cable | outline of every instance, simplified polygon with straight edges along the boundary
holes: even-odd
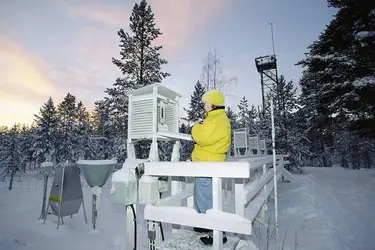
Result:
[[[162,224],[163,223],[159,222],[161,233],[162,241],[164,241],[164,234]]]
[[[137,248],[137,226],[136,213],[134,208],[134,204],[131,204],[130,206],[132,210],[134,218],[133,222],[134,220],[134,250],[138,249]]]
[[[162,224],[160,221],[159,224],[161,232],[162,241],[164,241],[165,240],[164,235]],[[162,193],[159,193],[161,199],[162,196]]]

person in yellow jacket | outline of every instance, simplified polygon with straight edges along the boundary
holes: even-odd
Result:
[[[222,162],[226,161],[226,154],[230,147],[231,141],[231,129],[230,122],[225,112],[224,99],[224,95],[220,92],[216,90],[209,90],[202,97],[202,102],[204,103],[205,119],[201,122],[196,122],[192,129],[191,133],[194,143],[194,147],[191,158],[193,162]],[[198,177],[195,179],[194,192],[194,207],[198,213],[205,213],[208,209],[212,208],[212,178],[206,178]],[[207,229],[198,228],[194,228],[194,231],[203,233],[208,232],[208,236],[199,238],[204,245],[212,245],[213,243],[212,231]],[[227,239],[224,231],[223,236],[223,242],[225,243]]]

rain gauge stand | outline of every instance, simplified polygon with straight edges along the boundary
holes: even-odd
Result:
[[[79,160],[77,163],[80,168],[87,183],[91,188],[93,194],[92,205],[92,224],[94,229],[96,229],[96,224],[98,216],[99,199],[102,192],[102,188],[105,184],[109,177],[113,172],[113,170],[117,164],[117,160],[114,159],[110,160]]]
[[[47,195],[48,177],[51,175],[53,167],[53,163],[51,162],[43,162],[41,165],[40,173],[43,177],[44,178],[43,193],[42,208],[41,213],[39,219],[45,219],[46,215],[48,209],[46,209],[47,199]]]
[[[55,169],[55,173],[53,182],[50,193],[49,200],[49,206],[51,209],[52,214],[58,217],[57,228],[59,227],[60,223],[64,224],[63,217],[67,216],[71,216],[78,213],[81,206],[82,205],[85,221],[87,223],[86,211],[85,210],[84,202],[79,169],[76,163],[72,162],[68,162],[63,164],[59,164]],[[47,218],[46,215],[44,218],[44,224]]]

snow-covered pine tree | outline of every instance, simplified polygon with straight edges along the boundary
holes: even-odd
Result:
[[[114,133],[111,129],[110,116],[110,107],[106,105],[105,100],[100,100],[95,102],[95,106],[92,115],[93,128],[98,135],[100,136],[107,137],[112,137],[110,136],[115,134]]]
[[[162,71],[162,66],[168,62],[160,57],[160,51],[163,47],[154,45],[154,41],[162,34],[160,29],[156,28],[154,15],[150,6],[146,0],[142,0],[139,4],[135,3],[131,14],[129,27],[132,34],[130,34],[121,29],[117,32],[120,38],[120,58],[113,58],[112,61],[122,72],[122,76],[117,79],[113,87],[106,90],[106,92],[110,97],[106,99],[110,108],[111,120],[112,124],[116,126],[117,138],[123,138],[122,142],[118,143],[118,147],[125,148],[126,144],[127,128],[127,122],[128,102],[124,92],[146,86],[155,83],[159,83],[171,74]],[[140,152],[142,158],[148,156],[148,151],[149,143],[145,143],[141,142],[136,145],[137,149],[137,153]],[[119,156],[124,158],[124,155]]]
[[[139,4],[135,2],[130,19],[130,29],[133,34],[132,36],[121,28],[118,32],[121,42],[122,51],[120,53],[122,59],[117,59],[113,58],[113,63],[122,71],[123,75],[132,80],[126,89],[140,88],[155,83],[159,83],[171,74],[167,73],[161,71],[162,65],[167,64],[166,60],[160,58],[160,51],[163,47],[153,45],[154,40],[158,38],[162,34],[159,28],[156,28],[154,15],[150,5],[148,5],[146,0],[142,0]]]
[[[375,93],[375,68],[373,63],[375,59],[375,43],[371,37],[360,41],[355,34],[361,31],[375,29],[375,17],[373,11],[375,4],[371,1],[347,1],[329,0],[329,5],[338,8],[337,14],[317,40],[309,48],[309,57],[298,64],[308,68],[305,72],[313,82],[302,82],[310,92],[302,92],[306,98],[314,99],[316,117],[321,118],[314,121],[314,128],[323,136],[325,146],[335,147],[333,138],[335,124],[345,121],[354,137],[358,135],[375,138],[375,101],[373,97]],[[346,125],[341,123],[341,127]]]
[[[173,149],[174,141],[158,141],[159,159],[161,161],[170,161],[171,159]]]
[[[2,176],[5,172],[3,174],[3,171],[7,171],[8,159],[10,156],[8,144],[9,146],[10,142],[9,144],[10,136],[10,130],[8,127],[4,126],[0,128],[0,167],[4,168],[2,171],[2,175],[0,175],[1,179],[2,178],[4,177]]]
[[[180,133],[188,134],[190,133],[190,129],[188,125],[187,125],[183,122],[182,122],[180,127],[179,130]]]
[[[238,124],[239,128],[246,128],[249,118],[248,119],[249,112],[249,108],[248,101],[244,95],[241,99],[239,104],[238,107],[239,110],[237,118],[238,118]]]
[[[59,156],[58,154],[59,162],[64,162],[67,160],[77,160],[74,152],[77,141],[77,116],[76,97],[68,92],[62,102],[58,106],[58,113],[60,125],[59,126]]]
[[[260,134],[260,129],[259,116],[258,111],[255,105],[253,104],[252,104],[249,110],[248,116],[250,120],[249,119],[248,127],[250,134]]]
[[[374,159],[373,155],[375,151],[375,140],[371,137],[367,138],[363,136],[353,133],[348,126],[349,126],[344,117],[335,117],[337,121],[343,119],[342,122],[336,122],[333,131],[333,139],[335,144],[334,153],[334,160],[341,166],[345,168],[351,167],[352,169],[369,168],[373,167]]]
[[[279,80],[279,84],[272,89],[266,96],[264,113],[260,117],[263,123],[263,133],[266,138],[268,148],[272,150],[272,141],[271,114],[270,105],[271,99],[273,96],[275,128],[276,136],[276,150],[277,154],[290,154],[290,158],[291,164],[287,166],[288,170],[301,173],[303,171],[302,167],[311,166],[312,163],[316,164],[318,161],[314,152],[310,152],[312,144],[307,137],[307,121],[305,111],[299,111],[298,100],[296,88],[291,80],[287,82],[284,76],[280,75]]]
[[[195,122],[200,120],[204,118],[204,111],[203,106],[202,97],[206,91],[206,90],[199,80],[197,81],[194,87],[194,91],[192,95],[190,97],[189,107],[188,109],[184,108],[184,111],[188,112],[187,113],[187,117],[182,119],[182,120],[192,124]],[[181,160],[186,160],[191,158],[191,155],[194,145],[192,142],[186,141],[182,141],[181,144],[181,151],[180,149],[181,155]],[[185,125],[183,122],[180,129],[180,131],[185,131],[180,133],[186,133],[190,134],[191,133],[191,129],[189,125]]]
[[[227,106],[226,109],[226,113],[228,118],[230,122],[231,128],[232,130],[237,128],[237,116],[238,116],[234,110],[229,106]]]
[[[302,173],[304,167],[316,166],[322,157],[314,151],[314,145],[309,137],[308,122],[308,116],[303,109],[300,109],[290,115],[290,120],[293,120],[294,122],[293,126],[289,126],[288,129],[288,147],[290,155],[290,165],[287,165],[287,167],[290,171],[295,172]]]
[[[32,160],[33,152],[34,152],[33,147],[33,136],[32,132],[33,132],[29,126],[25,124],[23,124],[19,129],[19,140],[20,160],[20,164],[22,165],[18,166],[24,171],[26,170],[27,166],[29,166]]]
[[[111,156],[118,155],[122,155],[124,156],[118,160],[122,160],[125,156],[125,153],[119,154],[115,154],[113,143],[116,137],[116,131],[114,131],[114,127],[111,122],[110,117],[110,108],[107,104],[105,100],[102,100],[95,102],[95,107],[92,115],[93,131],[92,135],[95,139],[90,142],[89,148],[91,152],[93,159],[105,159]]]
[[[332,119],[328,115],[327,108],[321,105],[318,98],[320,85],[318,75],[307,68],[303,73],[299,83],[301,87],[301,94],[299,97],[298,103],[300,106],[300,111],[299,113],[305,117],[306,127],[305,136],[309,139],[304,141],[311,145],[305,145],[311,149],[311,156],[315,155],[319,155],[319,158],[315,158],[315,162],[312,166],[319,166],[326,167],[328,166],[327,155],[324,137],[322,135],[330,136],[332,134],[329,129],[329,124],[332,124]]]
[[[194,122],[204,118],[204,111],[203,106],[202,97],[206,91],[200,81],[198,81],[195,85],[193,94],[190,97],[189,107],[188,109],[184,108],[184,109],[187,113],[187,117],[183,119],[189,122]]]
[[[90,140],[89,142],[89,140],[92,129],[90,122],[90,115],[86,108],[82,102],[83,101],[79,101],[77,105],[77,143],[74,148],[75,153],[74,151],[75,157],[77,159],[85,159],[92,158],[93,155],[91,153],[89,149]]]
[[[266,102],[270,103],[271,93],[274,93],[274,108],[276,140],[277,146],[276,144],[277,153],[285,154],[290,153],[289,142],[289,136],[300,136],[290,133],[292,126],[295,124],[293,114],[297,109],[297,96],[296,92],[297,90],[292,81],[287,82],[284,76],[280,74],[278,85],[274,87],[270,93],[266,97]],[[267,119],[270,120],[270,118]]]
[[[58,133],[59,121],[57,111],[53,101],[51,97],[41,107],[38,115],[35,115],[34,119],[36,127],[34,145],[33,144],[34,152],[33,157],[39,164],[44,161],[46,156],[52,157],[52,159],[56,160],[57,147],[58,143]]]
[[[4,182],[6,176],[10,176],[9,185],[9,190],[13,189],[12,188],[13,182],[16,175],[20,178],[21,173],[23,172],[21,159],[22,151],[21,151],[19,138],[21,125],[16,123],[14,126],[3,134],[3,141],[2,150],[0,156],[0,161],[5,168],[2,172],[2,177]]]
[[[37,128],[35,122],[34,122],[29,126],[27,126],[27,130],[25,133],[27,138],[25,144],[28,144],[24,147],[29,147],[25,150],[27,157],[27,161],[26,159],[27,164],[27,168],[30,169],[35,170],[38,166],[39,168],[39,163],[38,165],[36,159],[34,156],[35,150],[34,146],[36,143]]]
[[[0,180],[2,177],[2,172],[4,168],[5,164],[3,154],[4,156],[6,148],[5,146],[7,137],[8,127],[6,126],[0,126]]]
[[[240,104],[238,106],[239,111],[237,115],[238,123],[238,128],[247,128],[248,130],[249,135],[259,135],[260,131],[259,122],[257,121],[258,113],[255,106],[253,105],[252,104],[250,108],[249,107],[248,101],[245,96],[240,100]]]
[[[189,159],[191,159],[191,154],[193,150],[194,144],[192,141],[188,141],[182,140],[179,142],[181,143],[180,150],[180,161],[185,161]],[[191,134],[191,127],[182,121],[179,130],[180,133],[189,134]]]

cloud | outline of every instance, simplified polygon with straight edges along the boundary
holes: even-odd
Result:
[[[83,98],[84,103],[89,106],[93,104],[95,101],[104,97],[104,91],[107,87],[111,87],[120,73],[116,66],[112,64],[112,57],[119,57],[119,50],[118,45],[119,43],[116,29],[112,28],[108,28],[93,26],[88,27],[84,27],[76,38],[74,44],[71,48],[69,53],[76,58],[76,63],[71,65],[70,67],[64,67],[58,68],[54,74],[58,82],[65,82],[59,88],[61,92],[73,91],[77,93],[80,92],[81,96],[77,96],[77,98]]]
[[[70,3],[66,5],[68,13],[71,18],[78,19],[85,19],[89,20],[108,25],[121,26],[129,20],[128,17],[130,12],[127,12],[126,6],[122,4],[74,4]]]
[[[59,96],[51,80],[46,73],[47,71],[47,64],[34,54],[26,50],[17,44],[0,38],[0,74],[1,78],[0,83],[0,97],[2,104],[1,106],[6,108],[9,115],[23,117],[30,122],[33,118],[33,113],[39,109],[40,105],[46,101],[49,96]],[[0,124],[8,123],[7,119],[2,115],[0,122]]]
[[[0,21],[0,30],[6,30],[8,26],[6,22],[4,22]]]
[[[161,30],[163,34],[159,39],[158,43],[164,46],[168,50],[174,52],[179,52],[189,44],[191,43],[197,33],[205,29],[213,15],[224,9],[227,5],[229,1],[221,0],[184,0],[180,1],[170,0],[151,0],[150,3],[155,14],[155,20],[157,25]]]
[[[60,40],[64,48],[56,52],[53,57],[42,51],[38,54],[33,53],[21,45],[0,37],[0,105],[8,108],[1,111],[0,124],[10,125],[16,120],[24,122],[33,120],[33,114],[38,112],[40,107],[51,95],[56,104],[61,101],[65,94],[69,92],[85,103],[88,108],[92,108],[95,101],[104,97],[104,91],[107,87],[111,87],[120,73],[112,63],[112,57],[119,57],[119,39],[117,32],[119,28],[128,29],[130,16],[134,1],[127,1],[123,4],[113,4],[109,2],[70,0],[47,0],[58,5],[58,10],[66,12],[68,18],[73,19],[74,27],[71,33],[67,33],[64,37],[67,41]],[[155,15],[156,26],[160,28],[163,34],[156,43],[164,45],[163,56],[172,61],[176,55],[192,42],[193,36],[206,27],[209,19],[227,4],[227,0],[207,0],[203,1],[193,0],[149,0]],[[0,31],[18,28],[11,23],[0,22]],[[42,41],[47,41],[48,34],[35,32],[35,36],[39,36]],[[65,22],[68,26],[72,22]],[[51,59],[45,61],[46,57]]]
[[[91,36],[86,33],[82,33],[81,39],[85,39],[88,41],[84,42],[79,40],[82,44],[89,44],[86,46],[77,46],[67,51],[68,53],[81,59],[76,63],[64,64],[58,61],[47,62],[35,54],[27,50],[18,44],[5,40],[0,40],[0,103],[1,107],[7,107],[7,109],[2,109],[0,119],[0,124],[11,125],[15,122],[20,122],[31,123],[34,118],[33,114],[38,113],[41,106],[51,95],[56,105],[60,102],[68,92],[76,96],[78,101],[82,101],[87,106],[90,111],[93,107],[95,101],[103,98],[105,89],[113,84],[117,75],[116,69],[111,62],[110,46],[108,46],[105,37],[94,39],[101,30],[90,30]],[[95,53],[89,55],[89,51]]]
[[[163,35],[157,39],[157,43],[164,46],[163,51],[168,56],[181,52],[191,42],[194,35],[203,30],[208,24],[209,20],[215,13],[226,8],[229,3],[227,0],[163,0],[150,0],[149,3],[155,15],[156,26],[161,29]],[[127,30],[129,26],[129,18],[133,6],[128,4],[76,4],[73,2],[64,5],[70,17],[76,19],[82,18],[106,25],[113,26]]]
[[[26,105],[23,103],[12,102],[4,100],[0,100],[0,103],[1,107],[8,107],[6,108],[2,108],[1,112],[0,121],[0,126],[6,126],[10,127],[17,123],[26,124],[31,124],[33,120],[34,116],[33,115],[37,111],[36,107],[35,107],[31,105]]]

